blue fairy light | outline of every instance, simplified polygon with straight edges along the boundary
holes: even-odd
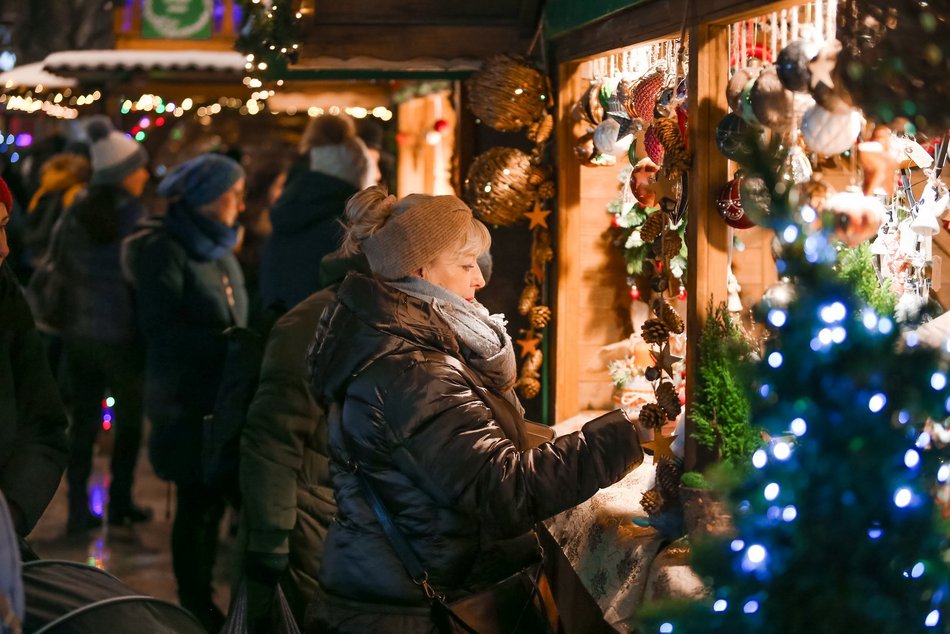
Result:
[[[943,483],[947,482],[950,477],[950,465],[943,464],[938,470],[937,474],[937,478],[938,482]]]
[[[847,336],[847,331],[841,326],[837,326],[831,330],[832,341],[837,344],[840,344],[844,342]]]
[[[890,318],[886,317],[881,317],[878,323],[878,331],[882,334],[889,334],[893,329],[893,322]]]
[[[660,625],[659,630],[660,634],[671,634],[674,630],[672,623],[666,622]]]
[[[883,530],[877,527],[873,527],[867,530],[868,536],[871,540],[875,540],[880,539],[883,535]]]
[[[759,607],[759,603],[755,599],[750,600],[744,604],[743,609],[744,613],[748,614],[752,614],[758,611]]]
[[[940,618],[940,614],[939,610],[935,609],[929,613],[925,619],[925,626],[930,627],[935,627],[939,622]]]
[[[778,521],[781,517],[781,509],[777,506],[772,506],[767,510],[766,517],[771,521]]]
[[[819,232],[806,238],[804,245],[805,258],[811,263],[815,263],[819,261],[825,242],[822,235]]]
[[[912,331],[905,334],[905,343],[908,347],[913,348],[919,345],[920,340],[919,336],[916,332]]]
[[[759,388],[759,393],[762,398],[766,398],[770,395],[771,391],[771,387],[769,383],[765,383]]]
[[[715,601],[713,605],[713,611],[720,613],[726,611],[728,607],[728,603],[725,599],[720,599]]]
[[[790,224],[783,230],[782,235],[784,241],[789,244],[795,242],[799,235],[799,231],[796,226]]]
[[[923,562],[917,562],[913,567],[910,574],[912,578],[918,579],[924,574],[925,570],[925,566]]]
[[[868,409],[873,413],[878,413],[883,409],[887,402],[886,396],[882,393],[876,393],[869,399],[868,404]]]
[[[787,318],[787,312],[781,309],[773,308],[768,312],[768,320],[774,327],[779,328],[785,325]]]
[[[777,441],[772,448],[772,453],[775,458],[781,461],[787,460],[791,454],[791,446],[787,443],[783,441]]]
[[[877,329],[878,321],[878,317],[876,313],[869,309],[866,309],[863,314],[862,321],[866,329],[871,330]]]
[[[804,419],[799,417],[791,421],[790,428],[791,431],[795,436],[800,437],[804,435],[807,431],[807,424]]]
[[[745,547],[745,542],[740,539],[734,539],[730,544],[731,550],[735,552],[741,552]]]
[[[906,410],[901,410],[898,414],[898,419],[899,423],[903,425],[907,424],[910,420],[910,413]]]
[[[830,345],[833,339],[832,331],[828,328],[824,328],[819,331],[817,336],[818,340],[825,346]]]
[[[914,449],[908,449],[905,453],[904,458],[904,463],[910,470],[918,466],[920,462],[920,456],[918,452]]]
[[[765,547],[759,544],[751,544],[748,549],[746,555],[750,562],[758,564],[764,562],[767,556],[767,551]]]
[[[820,340],[816,337],[810,341],[810,347],[812,351],[817,352],[819,351],[824,347]]]
[[[753,453],[752,460],[753,466],[758,469],[762,468],[766,465],[768,461],[768,457],[766,453],[763,449],[758,449]]]
[[[822,306],[819,312],[820,319],[828,324],[833,324],[841,321],[847,316],[847,310],[843,303],[837,301],[828,305]]]
[[[783,361],[783,356],[779,351],[775,351],[770,353],[768,357],[768,364],[773,368],[778,368],[782,365]]]
[[[904,508],[910,505],[913,499],[913,493],[908,487],[900,487],[895,491],[893,499],[895,505],[899,508]]]
[[[782,519],[786,522],[790,522],[794,521],[797,517],[797,508],[793,505],[789,505],[784,508],[782,512]]]
[[[801,208],[800,215],[802,219],[806,224],[810,224],[814,222],[817,218],[817,213],[815,209],[808,205],[806,205]]]
[[[947,378],[945,374],[939,371],[933,373],[930,380],[931,387],[935,390],[942,390],[946,387],[947,383]]]
[[[771,501],[776,499],[780,493],[780,487],[778,483],[772,482],[764,488],[763,494],[766,500]]]
[[[928,432],[924,431],[920,435],[916,441],[915,445],[919,448],[926,448],[930,446],[931,442],[931,436]]]

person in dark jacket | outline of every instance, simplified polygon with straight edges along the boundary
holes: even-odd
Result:
[[[301,142],[299,159],[291,168],[282,194],[271,210],[272,233],[264,249],[261,267],[260,285],[261,301],[265,308],[278,303],[288,310],[320,288],[318,271],[322,258],[336,249],[342,238],[341,224],[346,200],[356,192],[376,182],[377,176],[364,144],[356,135],[351,119],[332,115],[324,115],[311,120]]]
[[[66,436],[67,420],[54,378],[48,366],[39,334],[35,328],[29,307],[12,270],[6,261],[10,254],[5,229],[9,221],[12,196],[4,181],[0,180],[0,490],[7,501],[17,535],[22,538],[29,534],[55,494],[66,465],[68,450]]]
[[[635,427],[621,416],[591,421],[580,431],[530,449],[527,442],[523,410],[513,390],[516,380],[514,352],[501,315],[490,315],[473,297],[484,283],[475,258],[489,246],[489,232],[455,196],[409,196],[397,202],[374,188],[366,193],[362,203],[383,209],[381,225],[361,243],[374,275],[350,274],[339,287],[337,302],[323,317],[310,357],[313,391],[328,407],[330,466],[337,511],[325,540],[319,580],[322,593],[308,612],[316,617],[307,626],[324,632],[434,632],[424,589],[411,579],[367,498],[366,484],[372,488],[425,570],[430,588],[452,600],[469,596],[538,563],[539,549],[533,525],[589,498],[600,488],[612,484],[643,460]],[[539,631],[543,617],[524,602],[522,631]]]
[[[39,188],[34,193],[27,208],[28,213],[24,233],[24,243],[30,251],[30,258],[34,265],[46,254],[53,227],[64,211],[72,205],[78,195],[87,185],[91,177],[91,170],[87,146],[76,143],[67,146],[63,152],[52,157],[41,167]]]
[[[305,608],[316,592],[324,539],[336,508],[330,479],[326,414],[310,393],[305,351],[312,341],[323,311],[335,301],[337,288],[349,272],[371,273],[360,245],[379,225],[379,207],[362,204],[363,196],[376,197],[374,190],[365,190],[349,199],[345,213],[347,227],[344,242],[338,250],[324,257],[320,266],[321,283],[326,287],[308,297],[276,322],[268,339],[257,392],[250,408],[242,436],[241,467],[242,512],[248,533],[244,563],[252,631],[266,632],[278,580],[298,623],[303,622]],[[477,260],[486,282],[490,276],[491,256],[487,250]]]
[[[96,116],[87,125],[92,173],[88,189],[80,193],[56,227],[54,240],[60,240],[61,252],[57,258],[71,284],[72,312],[61,333],[64,344],[64,362],[70,388],[70,459],[67,475],[69,510],[67,533],[76,533],[101,525],[101,519],[90,510],[87,488],[92,469],[93,447],[102,424],[102,402],[109,391],[115,401],[112,424],[115,436],[110,466],[112,478],[109,491],[108,519],[111,524],[118,525],[149,521],[153,511],[133,503],[134,474],[141,445],[143,414],[144,353],[136,321],[131,287],[123,277],[120,262],[121,242],[134,230],[145,214],[140,198],[148,180],[147,155],[139,143],[114,129],[108,117]]]
[[[224,497],[205,488],[201,476],[202,418],[212,412],[227,350],[227,340],[222,331],[232,326],[246,327],[248,304],[241,271],[233,251],[238,242],[240,226],[236,220],[243,208],[244,171],[232,158],[207,153],[178,166],[159,184],[158,193],[170,199],[168,211],[160,223],[154,223],[127,239],[124,263],[136,290],[140,320],[147,344],[146,383],[146,410],[153,425],[149,443],[149,456],[158,477],[176,483],[176,508],[172,536],[172,556],[180,604],[197,616],[210,631],[219,630],[225,617],[212,600],[212,570],[215,559],[219,526],[225,507]]]

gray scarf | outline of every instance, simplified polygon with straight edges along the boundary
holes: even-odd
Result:
[[[474,368],[487,384],[486,386],[501,394],[522,414],[524,410],[513,389],[517,379],[516,361],[511,339],[505,328],[507,322],[502,314],[490,314],[486,308],[475,300],[469,301],[439,286],[417,277],[408,277],[386,284],[411,296],[430,303],[451,328],[462,345],[465,361]]]

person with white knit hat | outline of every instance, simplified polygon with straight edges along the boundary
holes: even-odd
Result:
[[[112,451],[108,512],[108,522],[116,526],[151,520],[152,510],[133,503],[134,474],[142,438],[144,374],[144,352],[136,320],[132,290],[122,274],[120,260],[121,242],[135,230],[147,213],[140,199],[149,178],[146,153],[140,144],[114,128],[107,116],[99,115],[89,119],[85,129],[89,139],[92,174],[88,187],[79,194],[58,223],[50,240],[62,246],[62,262],[71,281],[70,312],[62,328],[66,369],[72,392],[70,407],[70,456],[67,471],[69,510],[67,533],[78,533],[102,525],[102,519],[90,509],[87,488],[91,473],[93,449],[102,419],[101,403],[108,393],[115,399],[112,418],[115,440]]]

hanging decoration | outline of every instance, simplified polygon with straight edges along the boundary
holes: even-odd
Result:
[[[303,5],[300,10],[294,9],[294,0],[239,0],[243,11],[244,19],[234,48],[246,55],[245,70],[249,76],[263,76],[271,65],[285,65],[295,63],[298,57],[300,44],[297,26],[298,22],[303,16]]]
[[[464,185],[464,196],[476,215],[486,223],[503,227],[526,221],[532,236],[530,266],[524,277],[525,285],[518,304],[518,313],[527,318],[528,327],[521,330],[516,340],[522,362],[516,389],[526,399],[534,399],[541,391],[541,367],[545,356],[540,348],[552,314],[550,308],[543,303],[542,293],[549,263],[553,258],[548,220],[550,209],[545,209],[556,192],[550,169],[545,163],[545,148],[553,129],[552,102],[546,77],[524,58],[500,54],[486,61],[482,69],[467,81],[468,106],[482,123],[502,132],[524,132],[534,146],[529,153],[512,147],[495,147],[476,157],[469,169]]]

